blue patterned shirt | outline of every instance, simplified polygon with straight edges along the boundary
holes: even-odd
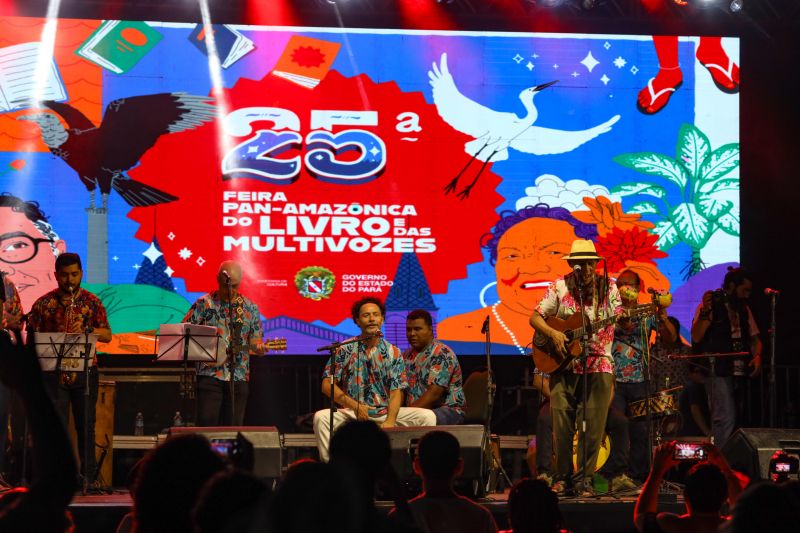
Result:
[[[390,392],[396,390],[405,390],[408,385],[405,364],[399,349],[381,337],[375,349],[368,353],[366,343],[356,342],[341,346],[335,354],[335,382],[351,398],[366,405],[371,417],[387,416]],[[323,372],[323,379],[331,376],[331,362],[330,357]]]
[[[259,309],[252,301],[238,294],[231,304],[226,301],[220,301],[216,290],[201,297],[192,305],[183,321],[195,324],[212,326],[217,327],[220,332],[220,343],[227,343],[235,353],[234,376],[235,381],[248,381],[250,372],[250,344],[255,344],[263,340],[263,335]],[[197,375],[214,377],[220,380],[230,381],[230,374],[228,364],[216,366],[205,364],[200,364]],[[233,307],[233,327],[229,329],[229,318]],[[235,330],[232,335],[230,329]]]
[[[460,366],[455,354],[448,346],[435,340],[419,353],[410,348],[404,352],[403,357],[405,361],[409,387],[406,396],[406,405],[410,405],[421,397],[431,385],[438,385],[445,389],[445,393],[433,408],[445,405],[463,413],[465,404],[462,374]]]
[[[645,381],[644,366],[644,356],[645,348],[649,343],[651,332],[657,328],[657,318],[653,316],[632,318],[627,328],[618,322],[615,328],[614,342],[612,348],[616,381],[626,383],[640,383]]]

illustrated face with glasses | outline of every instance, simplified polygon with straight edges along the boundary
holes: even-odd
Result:
[[[59,253],[66,251],[66,243],[62,240],[55,240],[46,236],[22,213],[14,210],[10,207],[0,207],[0,270],[6,272],[8,278],[17,288],[23,305],[23,309],[27,312],[38,298],[56,287],[55,270],[55,251]]]

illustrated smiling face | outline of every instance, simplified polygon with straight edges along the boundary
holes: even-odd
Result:
[[[495,267],[498,295],[503,304],[516,311],[529,315],[542,297],[549,283],[571,271],[563,256],[569,253],[571,244],[576,238],[573,227],[567,222],[546,218],[529,218],[511,227],[499,240]]]

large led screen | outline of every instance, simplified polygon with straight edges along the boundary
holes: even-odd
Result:
[[[181,319],[193,300],[215,287],[217,266],[225,259],[239,259],[246,273],[241,291],[259,305],[268,337],[286,337],[290,354],[306,354],[355,332],[349,305],[360,297],[375,296],[387,301],[387,338],[405,347],[404,317],[411,308],[431,310],[439,337],[463,355],[483,353],[482,322],[489,317],[493,354],[523,355],[533,333],[527,320],[548,283],[568,270],[563,258],[575,238],[593,239],[612,277],[625,268],[636,270],[646,287],[672,292],[670,311],[687,330],[702,291],[719,283],[726,266],[739,260],[739,40],[731,38],[290,28],[62,19],[48,25],[41,19],[1,18],[0,27],[0,170],[1,267],[18,286],[26,311],[37,297],[54,287],[54,257],[67,249],[84,257],[84,286],[100,296],[108,309],[115,337],[106,352],[153,352],[147,331]]]

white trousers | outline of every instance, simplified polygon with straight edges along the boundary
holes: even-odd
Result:
[[[329,461],[329,445],[331,433],[330,428],[330,409],[323,409],[316,412],[313,421],[313,427],[321,460],[325,462]],[[400,407],[396,420],[396,425],[405,427],[418,426],[436,426],[436,416],[432,410],[423,408],[405,407]],[[347,421],[358,418],[352,409],[338,409],[334,414],[333,426],[335,430]],[[386,420],[386,415],[379,417],[370,417],[371,420],[379,424]]]

